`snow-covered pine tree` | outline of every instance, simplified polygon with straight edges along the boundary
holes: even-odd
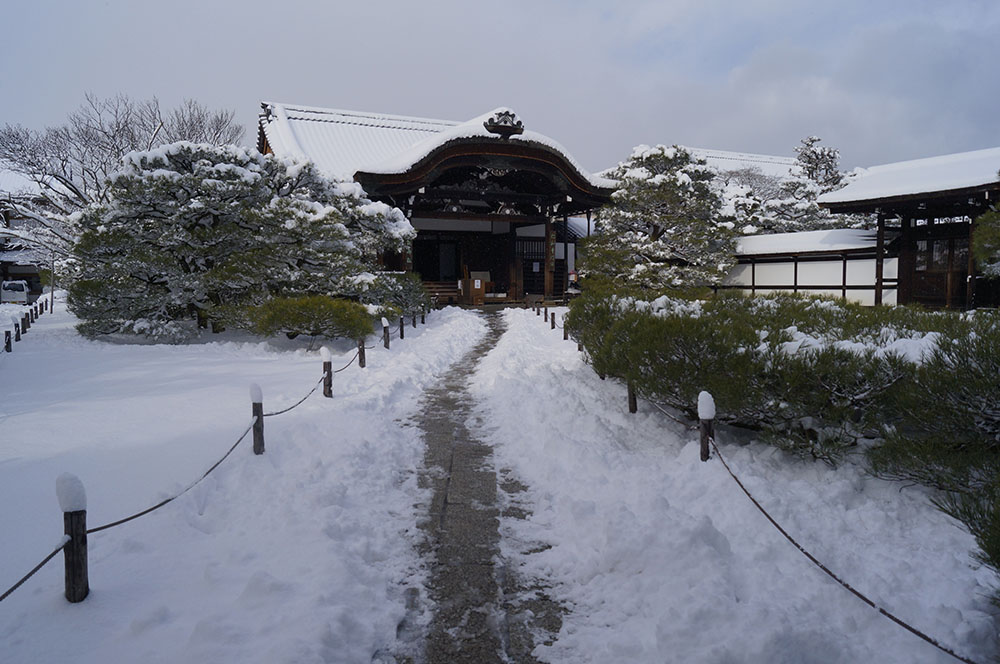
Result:
[[[870,228],[873,222],[869,217],[858,215],[833,215],[817,204],[817,198],[823,193],[837,189],[846,184],[845,177],[839,170],[839,150],[818,144],[821,139],[815,136],[808,136],[794,149],[797,154],[796,164],[785,178],[765,174],[757,169],[743,169],[726,173],[722,179],[728,184],[723,197],[729,199],[735,192],[737,229],[746,234],[795,232],[839,228]]]
[[[328,181],[311,163],[292,163],[240,147],[180,142],[125,156],[123,168],[108,182],[106,201],[86,208],[76,220],[83,233],[73,248],[81,270],[70,290],[70,305],[82,321],[83,333],[135,332],[158,337],[182,337],[188,327],[183,320],[213,318],[212,309],[259,303],[271,295],[354,294],[365,289],[379,249],[401,249],[416,233],[399,210],[365,199],[358,184]]]
[[[975,219],[973,242],[973,253],[979,269],[985,276],[993,278],[1000,277],[1000,211],[990,210]]]
[[[714,174],[702,160],[696,160],[684,147],[639,146],[633,150],[631,157],[608,174],[620,184],[610,203],[600,210],[597,233],[589,244],[581,268],[582,276],[597,282],[612,283],[616,286],[655,291],[713,285],[720,281],[735,261],[735,235],[732,230],[733,223],[721,216],[722,199],[713,183]]]
[[[222,145],[238,143],[244,132],[232,111],[213,111],[193,100],[187,100],[173,111],[163,112],[157,99],[138,101],[121,94],[106,99],[87,93],[84,105],[69,115],[65,124],[40,131],[14,125],[0,126],[0,168],[13,171],[34,184],[35,191],[29,195],[8,195],[0,204],[0,212],[6,207],[11,218],[19,221],[8,228],[0,227],[0,237],[11,237],[23,246],[37,250],[46,263],[53,253],[60,266],[72,260],[72,246],[81,231],[74,223],[77,213],[89,204],[106,202],[109,179],[127,153],[182,140]]]

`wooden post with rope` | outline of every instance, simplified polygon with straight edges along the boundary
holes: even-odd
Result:
[[[698,397],[698,410],[700,434],[700,458],[702,462],[708,462],[710,455],[710,442],[714,437],[715,402],[711,394],[706,391],[701,391]]]
[[[360,368],[366,368],[366,360],[365,351],[364,338],[358,339],[358,363]]]
[[[331,354],[328,348],[324,346],[321,349],[321,353],[323,372],[323,395],[328,398],[332,398],[333,394],[332,388],[333,384],[332,361]]]
[[[56,491],[64,518],[64,533],[68,539],[63,547],[65,579],[65,598],[72,603],[82,602],[89,593],[88,555],[87,551],[86,494],[82,483],[77,476],[64,472],[56,479]]]
[[[637,413],[637,396],[634,385],[631,381],[627,381],[628,399],[628,411],[631,415]]]
[[[252,426],[253,438],[253,454],[258,455],[264,454],[265,449],[263,423],[262,388],[257,384],[251,384],[250,389],[250,393],[252,404],[252,414],[254,421]]]
[[[389,324],[388,320],[383,316],[381,320],[383,329],[383,344],[386,349],[390,349],[390,335]]]

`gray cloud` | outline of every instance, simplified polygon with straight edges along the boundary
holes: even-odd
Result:
[[[168,4],[118,0],[74,3],[67,0],[42,0],[5,9],[8,30],[0,47],[0,98],[7,100],[0,121],[39,127],[60,122],[90,90],[102,96],[122,92],[138,98],[156,95],[168,106],[190,96],[212,106],[235,108],[252,133],[261,99],[462,120],[503,104],[515,108],[530,126],[562,142],[587,167],[595,170],[617,163],[635,144],[662,142],[790,155],[801,137],[816,133],[841,150],[845,165],[860,165],[1000,145],[993,116],[1000,97],[992,64],[997,58],[998,9],[983,0],[804,3],[787,0],[571,2],[512,0],[501,5],[435,0],[424,2],[207,2],[180,0]]]

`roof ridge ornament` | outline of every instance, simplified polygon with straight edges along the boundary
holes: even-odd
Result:
[[[497,134],[506,139],[513,135],[522,134],[524,130],[523,124],[513,111],[506,109],[501,109],[483,123],[484,127],[491,133]]]

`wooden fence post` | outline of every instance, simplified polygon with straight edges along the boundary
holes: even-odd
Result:
[[[540,305],[536,303],[535,308],[536,317],[541,315],[541,305]]]
[[[4,334],[4,350],[9,353],[12,352],[12,338],[11,333],[8,329]]]
[[[569,335],[568,328],[566,324],[566,320],[567,316],[565,314],[563,317],[562,329],[563,329],[563,341],[569,340]]]
[[[366,368],[366,358],[365,351],[364,338],[360,338],[358,342],[358,362],[360,368]]]
[[[383,343],[385,348],[388,349],[390,348],[390,335],[389,324],[388,320],[384,316],[381,320],[383,328]]]
[[[399,326],[400,340],[403,340],[405,337],[405,322],[403,317],[400,317]]]
[[[628,394],[628,410],[631,415],[637,413],[637,397],[633,383],[630,380],[627,384]]]
[[[72,603],[82,602],[89,593],[88,557],[87,553],[86,494],[82,483],[77,476],[64,472],[56,479],[56,489],[61,509],[64,515],[64,532],[68,539],[63,547],[65,575],[65,598]]]
[[[578,352],[582,352],[583,350],[583,346],[581,342],[578,342],[577,347]]]
[[[413,314],[412,317],[412,325],[415,329],[417,326],[417,318],[415,314]]]
[[[323,372],[323,391],[324,397],[332,398],[333,394],[332,390],[333,386],[333,382],[332,361],[331,354],[328,348],[324,346],[320,350],[322,360]]]
[[[708,461],[710,454],[710,442],[714,437],[714,422],[716,411],[714,400],[711,394],[706,391],[701,391],[698,397],[698,413],[700,425],[700,458],[702,462]]]
[[[549,314],[547,304],[544,308],[544,321],[548,323],[549,318]]]
[[[29,314],[25,313],[21,319],[21,325],[22,333],[26,333],[30,328]]]
[[[17,319],[12,317],[12,321],[14,328],[14,341],[18,343],[21,339],[21,331],[20,324]]]
[[[263,429],[263,417],[262,394],[261,387],[257,384],[251,384],[250,388],[250,392],[252,404],[252,414],[255,419],[252,427],[253,433],[253,454],[260,455],[264,453],[265,449]]]
[[[426,324],[425,316],[426,314],[426,308],[423,306],[421,306],[421,317],[420,315],[421,321],[420,319],[421,324]]]
[[[555,320],[556,316],[554,311],[550,317],[550,329],[553,330],[555,329]]]

